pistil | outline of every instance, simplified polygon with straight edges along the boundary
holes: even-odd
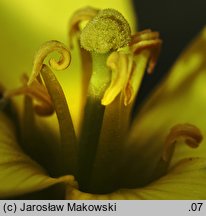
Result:
[[[102,126],[104,116],[105,106],[101,104],[103,96],[111,81],[111,72],[109,67],[106,66],[107,59],[112,51],[122,47],[127,46],[130,40],[130,29],[129,25],[122,15],[118,11],[111,9],[106,9],[99,12],[86,26],[83,30],[80,36],[80,43],[83,48],[91,53],[92,57],[92,73],[89,85],[87,98],[81,132],[80,134],[79,157],[78,182],[81,190],[87,192],[91,191],[91,178],[97,149],[99,142]]]
[[[106,107],[101,104],[101,100],[110,82],[110,72],[106,65],[106,60],[109,54],[101,54],[93,53],[92,55],[93,65],[93,69],[88,92],[87,100],[84,113],[83,123],[81,131],[79,148],[80,146],[79,159],[79,168],[78,181],[81,188],[80,189],[84,191],[88,190],[91,175],[93,167],[93,163],[95,159],[96,152],[99,141],[100,134],[101,130],[105,108]]]

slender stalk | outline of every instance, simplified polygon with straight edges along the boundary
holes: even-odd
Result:
[[[90,186],[91,175],[96,154],[97,146],[98,146],[103,119],[105,108],[105,106],[101,105],[101,100],[104,94],[104,93],[110,82],[111,73],[110,72],[106,65],[106,60],[109,54],[102,54],[92,53],[93,69],[88,92],[87,100],[85,108],[83,122],[80,136],[79,151],[79,160],[78,179],[80,190],[84,191],[88,191]]]
[[[71,174],[75,174],[76,170],[77,154],[77,142],[75,133],[70,113],[64,94],[62,89],[55,76],[48,66],[44,65],[43,66],[41,72],[41,74],[44,80],[45,84],[53,102],[53,105],[55,109],[59,124],[61,138],[61,142],[59,158],[60,160],[59,171],[59,175]]]

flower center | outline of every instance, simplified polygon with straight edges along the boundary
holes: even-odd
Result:
[[[115,10],[111,9],[107,9],[99,12],[86,26],[82,31],[80,35],[80,43],[82,47],[91,53],[93,67],[87,95],[83,121],[80,135],[79,148],[79,166],[77,178],[81,190],[85,192],[102,193],[110,192],[121,186],[118,183],[118,179],[121,172],[121,168],[118,161],[121,159],[129,128],[130,120],[130,114],[144,73],[151,58],[148,71],[150,72],[153,70],[159,51],[161,40],[158,39],[158,34],[149,30],[142,33],[144,36],[140,33],[135,36],[131,36],[130,28],[127,22],[121,14]]]
[[[23,94],[35,100],[34,109],[31,109],[34,103],[30,100],[25,106],[26,107],[24,115],[25,122],[34,128],[35,124],[33,111],[40,116],[51,115],[55,110],[58,120],[61,139],[60,144],[55,147],[56,159],[54,166],[56,172],[52,175],[57,176],[70,174],[74,175],[78,182],[80,191],[95,193],[108,193],[124,186],[121,179],[127,170],[122,170],[122,164],[127,153],[126,148],[128,135],[131,121],[130,117],[131,111],[141,83],[142,78],[146,70],[151,73],[155,65],[159,52],[161,44],[158,33],[147,29],[132,36],[129,25],[125,19],[120,13],[113,9],[107,9],[100,11],[93,9],[87,8],[85,14],[83,10],[78,11],[71,20],[72,25],[69,34],[72,37],[80,31],[80,22],[86,20],[90,20],[83,29],[80,35],[79,46],[82,62],[84,86],[83,99],[83,107],[84,111],[79,138],[75,133],[69,109],[61,86],[50,69],[62,70],[68,67],[71,58],[70,53],[66,47],[61,43],[57,41],[50,41],[43,44],[37,53],[34,62],[33,70],[30,79],[23,75],[22,80],[23,86],[17,89],[4,92],[4,98],[8,98],[16,95]],[[53,58],[49,60],[50,67],[45,64],[47,60],[47,55],[56,50],[60,55],[60,59],[57,61]],[[32,150],[27,149],[32,157]],[[72,47],[71,43],[72,39],[70,37],[70,47]],[[38,155],[34,157],[38,162]],[[29,136],[30,132],[24,136]]]

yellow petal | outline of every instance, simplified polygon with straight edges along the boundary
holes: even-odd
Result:
[[[0,198],[8,198],[12,196],[22,195],[31,192],[38,191],[51,186],[55,184],[73,181],[73,176],[64,176],[56,179],[49,177],[45,171],[36,163],[32,159],[25,155],[18,145],[16,140],[13,126],[10,120],[2,113],[0,113],[0,183],[1,181],[0,188]]]
[[[156,200],[173,200],[171,199],[195,200],[206,199],[206,180],[205,182],[206,174],[206,159],[201,159],[197,158],[195,159],[189,159],[181,161],[178,165],[171,169],[169,173],[165,176],[161,178],[157,181],[143,188],[129,189],[121,189],[115,192],[108,194],[103,195],[84,193],[73,187],[68,186],[67,199],[95,200],[128,200],[126,199],[135,200],[143,199]]]

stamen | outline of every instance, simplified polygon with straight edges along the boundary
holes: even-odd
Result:
[[[57,41],[48,41],[40,47],[35,58],[34,63],[33,70],[29,82],[28,81],[29,86],[35,85],[39,90],[41,85],[34,84],[40,82],[40,75],[42,76],[47,90],[49,94],[54,108],[58,119],[61,138],[61,146],[59,146],[59,151],[57,155],[59,155],[59,166],[58,170],[60,175],[70,174],[74,174],[76,170],[77,156],[77,142],[73,124],[68,106],[61,86],[52,72],[49,67],[44,64],[43,63],[48,54],[49,54],[53,51],[57,51],[61,54],[61,58],[58,62],[54,59],[50,59],[49,63],[53,69],[60,70],[67,68],[70,62],[70,53],[68,49],[61,43]]]
[[[121,156],[125,156],[124,146],[127,139],[127,135],[130,123],[130,119],[131,115],[130,110],[130,105],[125,107],[123,98],[120,93],[110,104],[105,107],[104,117],[101,130],[101,134],[95,160],[95,163],[93,167],[92,177],[91,184],[93,190],[89,192],[100,193],[107,193],[116,190],[120,186],[119,184],[122,179],[122,173],[124,172],[122,168],[124,163],[123,157]]]
[[[137,95],[147,66],[150,54],[151,53],[147,50],[145,50],[138,54],[138,55],[133,57],[134,60],[133,61],[132,66],[130,70],[130,74],[129,78],[126,83],[124,90],[124,102],[125,106],[127,106],[134,103],[134,99],[135,99]],[[131,106],[132,108],[132,105]]]
[[[138,33],[132,36],[132,41],[131,39],[130,45],[132,52],[137,55],[138,54],[142,52],[144,50],[149,50],[150,52],[150,59],[147,71],[150,75],[154,69],[155,66],[159,55],[162,43],[162,41],[163,40],[159,39],[159,34],[158,32],[154,32],[150,30],[145,30],[143,31]]]
[[[175,126],[171,128],[171,130],[166,139],[162,156],[163,160],[166,161],[166,162],[171,160],[175,147],[176,144],[179,139],[183,139],[185,143],[186,144],[190,147],[193,148],[197,148],[201,142],[203,138],[199,129],[193,125],[189,124],[178,124],[180,125],[175,125]]]
[[[84,21],[88,21],[92,19],[92,18],[96,16],[99,10],[92,7],[84,7],[84,8],[77,10],[73,15],[70,20],[69,25],[69,46],[72,50],[73,46],[72,40],[76,34],[78,38],[79,37],[78,33],[80,33],[80,24]]]
[[[159,54],[161,46],[162,41],[158,38],[160,33],[156,32],[152,32],[151,30],[145,30],[141,32],[139,32],[131,37],[133,38],[132,39],[130,43],[130,49],[133,55],[134,63],[133,62],[133,67],[131,69],[130,76],[127,82],[126,88],[124,89],[125,99],[125,105],[127,105],[131,103],[137,95],[144,73],[147,67],[147,69],[148,73],[152,73],[153,70],[156,64]]]
[[[44,65],[43,65],[41,70],[41,74],[44,80],[46,87],[47,88],[53,104],[58,119],[61,138],[61,143],[59,157],[60,162],[59,167],[59,175],[66,174],[75,174],[76,170],[77,162],[77,139],[75,133],[74,128],[71,117],[67,102],[62,89],[54,74],[52,72],[48,66]]]
[[[69,46],[72,50],[73,46],[73,40],[75,36],[77,39],[78,46],[80,53],[81,64],[82,70],[81,79],[82,77],[82,82],[81,87],[82,85],[81,102],[81,106],[84,107],[85,105],[85,101],[87,96],[87,92],[92,70],[92,61],[90,53],[84,49],[80,46],[80,33],[83,26],[82,24],[87,24],[85,23],[89,21],[95,16],[96,16],[99,11],[98,9],[90,7],[86,7],[76,11],[71,18],[69,24],[69,34],[68,32],[69,40]]]
[[[137,34],[131,36],[131,40],[129,44],[131,46],[138,43],[138,42],[150,40],[154,39],[158,39],[159,37],[159,32],[152,31],[151,29],[147,29],[140,32],[135,33]]]
[[[129,78],[131,69],[132,61],[132,56],[129,55],[122,52],[114,52],[108,57],[107,61],[107,65],[112,71],[112,76],[110,85],[105,92],[101,102],[105,106],[111,103],[122,90],[125,86],[126,85],[125,80],[126,82]]]
[[[32,85],[31,84],[37,77],[40,73],[43,63],[46,57],[51,53],[55,51],[57,51],[61,56],[61,58],[57,61],[53,58],[52,57],[49,61],[50,66],[55,70],[63,70],[67,68],[69,66],[71,59],[70,53],[66,47],[61,42],[55,41],[48,41],[41,46],[35,57],[33,67],[32,73],[28,82],[28,85]]]
[[[107,66],[112,69],[112,81],[109,87],[105,93],[101,103],[104,105],[109,105],[116,97],[122,91],[124,98],[124,102],[125,106],[129,105],[136,97],[144,74],[148,64],[148,73],[152,72],[156,64],[162,41],[158,38],[160,33],[156,32],[152,32],[151,30],[146,30],[136,34],[131,37],[132,39],[130,43],[130,52],[123,51],[113,52],[109,57],[107,61]]]
[[[29,87],[27,84],[28,80],[29,80],[27,75],[25,74],[23,74],[21,78],[22,80],[23,86],[16,89],[10,90],[5,91],[4,96],[5,100],[6,99],[19,95],[26,95],[36,100],[37,104],[35,104],[35,107],[34,107],[37,114],[41,116],[47,116],[53,114],[54,111],[51,99],[48,93],[48,92],[44,86],[35,80],[33,82]]]
[[[171,128],[170,132],[166,138],[164,146],[162,155],[151,177],[151,181],[157,179],[166,173],[172,159],[175,149],[176,144],[181,140],[187,145],[192,148],[197,148],[200,144],[203,138],[203,137],[199,129],[193,125],[189,124],[178,124]]]

